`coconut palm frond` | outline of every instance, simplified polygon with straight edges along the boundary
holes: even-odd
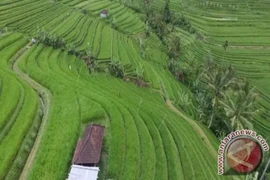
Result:
[[[241,124],[244,128],[253,129],[253,124],[247,119],[242,116],[239,118]]]

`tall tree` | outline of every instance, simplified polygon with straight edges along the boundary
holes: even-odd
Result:
[[[164,10],[164,19],[166,23],[167,23],[171,22],[171,14],[169,6],[170,0],[166,0]]]
[[[227,39],[223,45],[224,49],[226,50],[227,49],[229,45],[228,41]]]
[[[151,1],[149,0],[144,0],[145,11],[147,19],[150,15],[150,5]]]
[[[158,14],[160,13],[156,14],[152,14],[150,18],[149,19],[149,25],[156,31],[156,35],[163,41],[164,41],[164,36],[166,35],[167,31],[167,27],[163,20],[163,18],[162,14]]]
[[[212,94],[212,106],[213,110],[209,123],[208,128],[211,128],[215,114],[217,111],[219,107],[219,103],[221,99],[225,98],[225,92],[227,89],[235,84],[235,72],[230,65],[227,69],[218,68],[214,68],[213,69],[214,65],[210,64],[210,66],[205,68],[209,70],[207,72],[206,70],[204,76],[203,76],[206,81],[208,87]]]
[[[176,58],[180,57],[181,53],[181,40],[179,36],[173,36],[170,40],[169,44],[168,45],[168,51],[169,57],[174,59],[174,58],[178,59]]]

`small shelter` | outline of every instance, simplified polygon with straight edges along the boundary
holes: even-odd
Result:
[[[73,156],[72,163],[76,165],[89,166],[96,166],[100,160],[101,152],[102,148],[102,144],[104,133],[104,126],[96,125],[97,124],[92,124],[87,126],[85,130],[82,138],[78,140],[75,152]]]
[[[89,167],[76,165],[72,165],[71,170],[69,174],[68,180],[97,180],[98,177],[99,167]]]
[[[100,17],[103,18],[107,18],[108,14],[108,11],[105,9],[103,9],[100,14]]]
[[[31,40],[32,43],[36,43],[37,42],[35,38],[33,37]]]

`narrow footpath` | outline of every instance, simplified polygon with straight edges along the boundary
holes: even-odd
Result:
[[[44,131],[47,121],[48,121],[50,105],[51,105],[52,97],[51,92],[47,89],[31,78],[19,68],[19,63],[21,59],[21,56],[26,52],[28,48],[30,48],[32,44],[28,42],[28,44],[17,52],[12,59],[13,64],[14,63],[12,67],[14,72],[23,80],[27,83],[37,92],[40,99],[41,106],[40,106],[43,113],[42,121],[34,144],[26,162],[26,163],[20,177],[20,180],[26,180],[29,172],[34,161],[36,155],[39,148],[40,142],[45,130]]]

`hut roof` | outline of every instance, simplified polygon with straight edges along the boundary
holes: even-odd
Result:
[[[99,161],[102,147],[102,143],[104,134],[104,126],[97,125],[93,124],[92,124],[88,126],[87,126],[84,132],[83,136],[77,143],[76,149],[73,158],[72,163],[75,164],[97,164]]]
[[[101,12],[101,14],[106,14],[107,16],[108,12],[106,9],[105,10],[104,8]]]

